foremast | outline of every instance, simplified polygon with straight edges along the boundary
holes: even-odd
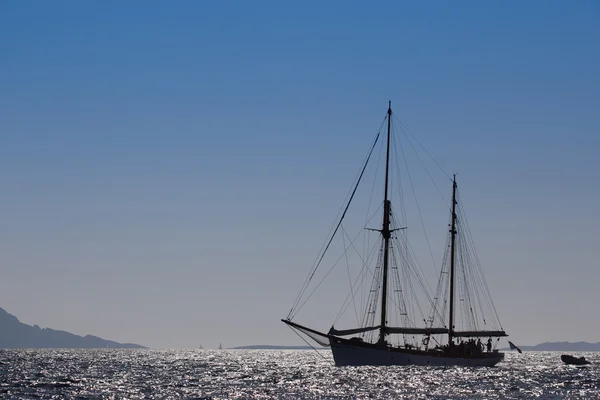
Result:
[[[391,119],[392,113],[390,100],[387,115],[387,138],[386,161],[385,183],[384,198],[384,205],[383,220],[381,232],[384,240],[384,253],[383,262],[382,287],[381,314],[379,344],[386,344],[385,337],[387,333],[386,325],[387,303],[387,297],[389,253],[390,240],[391,236],[390,223],[391,203],[388,197],[389,167],[391,132]]]
[[[479,337],[494,337],[499,337],[508,336],[505,331],[501,329],[497,330],[481,330],[459,331],[455,330],[455,317],[454,315],[456,291],[455,287],[456,273],[456,240],[458,232],[457,229],[457,188],[456,175],[453,175],[452,182],[453,186],[452,197],[452,209],[450,233],[450,274],[449,279],[450,283],[449,308],[448,339],[448,345],[452,347],[454,338],[462,339],[468,337],[472,338]]]

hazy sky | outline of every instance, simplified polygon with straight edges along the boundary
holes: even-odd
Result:
[[[303,344],[279,319],[286,316],[386,111],[387,101],[449,173],[459,173],[463,200],[501,322],[517,344],[565,340],[600,341],[598,246],[600,242],[600,4],[596,1],[499,1],[353,2],[209,1],[49,2],[14,0],[0,3],[0,306],[27,323],[156,347],[213,347],[263,343]],[[330,327],[307,316],[301,322],[326,331]],[[332,293],[332,303],[341,303],[340,293]],[[443,238],[431,244],[440,250]]]

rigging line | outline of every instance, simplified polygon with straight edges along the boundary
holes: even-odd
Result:
[[[398,265],[400,265],[396,251],[392,251],[392,262],[396,267],[395,274],[392,274],[393,279],[395,280],[397,284],[400,289],[397,293],[399,306],[398,305],[397,311],[399,311],[401,316],[400,320],[403,320],[403,325],[408,327],[412,326],[416,326],[413,322],[409,316],[409,312],[405,295],[410,295],[410,290],[406,290],[406,294],[404,289],[401,285],[401,280],[399,275]],[[410,288],[410,281],[407,276],[406,283],[407,281]],[[401,252],[399,249],[397,251]]]
[[[398,302],[404,307],[400,312],[403,326],[415,326],[408,315],[415,315],[413,306],[409,313],[410,299],[413,288],[411,284],[410,276],[406,274],[406,270],[408,267],[408,261],[405,256],[406,252],[406,245],[398,239],[398,235],[394,235],[393,245],[394,250],[392,254],[393,263],[396,267],[394,277],[399,287],[398,298]],[[400,284],[404,282],[404,287]],[[399,276],[402,272],[402,278]],[[406,300],[408,295],[409,301]],[[402,318],[403,313],[404,318]]]
[[[462,255],[460,238],[459,240],[455,240],[455,286],[459,301],[458,305],[460,310],[460,317],[461,327],[463,330],[468,329],[468,316],[466,308],[467,298],[467,281],[463,274],[464,274],[464,260]],[[462,275],[463,279],[460,279]],[[456,224],[458,227],[458,222]]]
[[[376,276],[369,268],[369,271],[373,276],[370,288],[367,298],[367,312],[363,320],[364,322],[363,326],[371,326],[375,325],[375,320],[378,303],[380,286],[379,287],[380,276]],[[379,275],[383,274],[381,266],[383,262],[383,256],[384,242],[383,237],[379,242],[376,265],[379,266],[375,268]],[[372,339],[374,333],[372,332],[368,336]]]
[[[364,256],[359,254],[355,246],[353,246],[358,255],[361,260],[362,264],[362,268],[357,277],[355,282],[351,286],[351,290],[355,287],[358,282],[358,279],[362,277],[363,282],[366,274],[365,269],[369,271],[373,276],[375,276],[368,266],[370,260],[375,252],[376,248],[374,246],[368,255]],[[346,298],[342,304],[342,308],[336,317],[335,322],[338,320],[349,305],[349,303],[347,304],[345,303],[349,300],[350,293]],[[351,239],[347,232],[342,225],[342,231],[346,236],[351,243],[354,243],[363,232],[363,229],[356,235],[354,239]],[[351,246],[346,246],[344,252],[336,262],[334,266],[335,267],[341,258],[346,255],[348,250]],[[371,220],[375,217],[375,213],[367,222],[367,224],[371,222]],[[319,285],[322,283],[320,281]],[[344,244],[345,247],[345,241]]]
[[[342,254],[338,258],[325,275],[321,280],[311,292],[301,304],[300,306],[296,307],[295,311],[291,317],[292,319],[297,313],[307,302],[337,265],[348,250],[350,247],[345,248]],[[366,262],[364,258],[359,252],[354,243],[363,232],[365,230],[361,229],[354,238],[355,239],[350,239],[350,236],[348,234],[348,238],[353,248],[357,254],[364,266],[366,266],[369,271],[374,276],[373,272],[368,268],[368,258]],[[370,223],[372,219],[377,215],[374,213],[371,218],[366,224]],[[345,233],[345,231],[342,225],[342,229]]]
[[[373,184],[371,189],[371,193],[369,199],[366,215],[365,228],[372,218],[373,217],[369,218],[369,213],[371,208],[372,202],[375,192],[375,186],[377,182],[376,178],[378,174],[379,168],[381,164],[382,155],[384,147],[383,144],[380,147],[378,161],[377,159],[376,168],[374,174],[375,179],[373,179]],[[369,241],[370,236],[365,235],[363,242],[363,253],[365,250],[365,248],[370,246],[370,239]],[[376,212],[382,207],[383,203],[377,208]],[[382,125],[385,121],[385,118]]]
[[[406,276],[405,282],[408,282],[409,292],[416,301],[421,318],[425,316],[417,296],[412,280],[416,279],[423,294],[429,303],[430,307],[435,307],[435,304],[432,300],[430,294],[431,290],[426,280],[422,277],[419,269],[414,267],[419,264],[415,262],[415,258],[412,254],[412,251],[405,235],[403,239],[395,238],[396,247],[400,249],[404,249],[404,252],[400,251],[400,256],[403,261],[402,266],[406,266],[401,269]]]
[[[434,303],[431,298],[430,294],[432,291],[427,280],[422,277],[422,269],[416,258],[408,240],[406,234],[402,234],[402,239],[396,237],[394,241],[397,243],[397,248],[405,250],[401,253],[403,264],[401,264],[406,266],[406,271],[413,274],[420,286],[421,290],[427,299],[430,306],[434,307]]]
[[[486,308],[486,314],[490,316],[490,318],[494,319],[493,310],[493,302],[490,295],[485,289],[486,283],[481,267],[474,259],[473,253],[476,253],[469,248],[467,238],[462,239],[467,242],[463,245],[468,252],[468,258],[470,269],[472,273],[475,284],[474,288],[476,292],[479,306],[482,311],[484,310],[484,304]],[[484,325],[486,323],[485,313],[483,316]],[[500,325],[499,320],[496,318],[497,325]]]
[[[377,181],[378,172],[381,165],[381,161],[384,147],[383,144],[379,148],[379,153],[377,162],[375,170],[373,175],[374,177],[368,204],[365,218],[365,222],[364,227],[366,228],[375,215],[383,205],[383,202],[376,210],[370,218],[369,215],[369,211],[371,208],[373,198],[375,191],[375,185]],[[363,254],[368,261],[368,257],[366,253],[368,247],[369,249],[371,245],[370,235],[363,235]],[[365,305],[364,292],[365,291],[361,291],[360,296],[360,309],[362,310]],[[381,132],[387,119],[390,115],[386,114],[381,123],[378,132]],[[366,274],[362,277],[366,276]]]
[[[373,254],[375,250],[375,247],[371,247],[372,245],[368,239],[366,248],[364,237],[370,237],[370,235],[364,234],[363,237],[363,250],[361,258],[367,261],[363,262],[368,265]],[[375,217],[379,215],[379,211],[384,206],[382,202],[379,207],[374,211],[369,218],[367,214],[368,219],[365,223],[363,230],[367,229],[368,226]],[[361,291],[360,305],[360,309],[363,309],[364,304],[364,293],[365,292]],[[372,248],[368,254],[365,250],[368,248]]]
[[[348,250],[350,246],[347,248],[345,248],[343,253],[338,258],[319,282],[311,292],[297,308],[291,317],[292,319],[297,313],[306,303],[315,292],[325,280],[337,265],[344,256],[344,255]],[[355,237],[353,240],[349,240],[351,245],[355,250],[361,259],[364,265],[365,263],[360,254],[354,245],[354,241],[362,234],[362,229]]]
[[[360,253],[352,241],[350,245],[353,249],[354,249],[356,253],[363,263],[365,263],[360,254]],[[395,306],[399,308],[399,306],[394,300],[391,296],[391,294],[388,294],[387,299],[392,302]],[[375,279],[375,276],[372,272],[372,274]],[[370,269],[369,270],[371,273]],[[365,265],[366,267],[366,264]]]
[[[401,169],[399,165],[399,158],[401,158],[397,156],[398,151],[397,150],[399,146],[402,151],[401,142],[398,146],[399,138],[395,134],[392,137],[392,146],[394,157],[394,161],[393,165],[396,169],[397,178],[399,182],[398,187],[399,202],[400,208],[400,213],[401,221],[405,221],[406,226],[408,223],[406,211],[404,195],[403,190],[403,185]],[[392,128],[395,133],[396,131],[396,127],[392,120]],[[402,152],[403,158],[405,154]]]
[[[468,240],[464,232],[459,231],[460,239],[466,255],[465,258],[467,268],[470,275],[470,282],[473,282],[472,289],[475,300],[477,300],[477,307],[473,308],[474,320],[474,324],[477,325],[478,321],[482,321],[484,325],[487,325],[486,314],[489,314],[492,318],[490,302],[483,288],[484,284],[481,279],[482,273],[478,266],[474,261],[472,252],[469,246]],[[462,222],[463,215],[459,211],[459,216]],[[478,312],[482,315],[479,317]]]
[[[319,353],[317,349],[302,336],[294,329],[290,326],[287,326],[297,335],[310,347],[314,350],[324,359],[330,362],[332,361],[326,358],[320,353]]]
[[[472,274],[475,283],[474,288],[477,297],[479,309],[482,311],[482,320],[484,325],[487,325],[487,320],[486,315],[489,315],[492,324],[496,327],[501,326],[499,319],[493,314],[494,308],[493,302],[491,296],[485,289],[486,284],[482,269],[480,265],[474,261],[473,255],[475,251],[470,249],[469,244],[466,237],[462,237],[465,242],[464,246],[468,253],[469,258],[468,259],[470,268],[469,270]],[[462,218],[462,212],[460,215]]]
[[[365,218],[365,228],[373,217],[369,218],[369,210],[371,209],[371,205],[373,201],[373,196],[375,192],[375,184],[377,181],[377,179],[373,179],[373,184],[371,188],[371,194],[369,197],[369,204],[367,207],[367,212]],[[379,148],[379,156],[377,159],[374,175],[373,176],[377,177],[381,163],[381,158],[383,151],[383,143]],[[365,254],[366,248],[370,246],[370,236],[365,235],[363,238],[363,254]],[[389,116],[387,113],[381,122],[378,132],[382,133],[381,132]],[[363,299],[361,293],[361,307]],[[376,209],[379,210],[379,208]]]
[[[465,254],[461,254],[462,266],[465,289],[466,296],[465,294],[466,303],[465,305],[468,309],[470,319],[469,323],[474,329],[472,330],[478,330],[478,322],[479,318],[477,310],[483,310],[483,309],[478,289],[476,272],[471,266],[470,253],[466,242],[465,241],[464,235],[459,235],[459,240],[460,244],[459,251]],[[477,302],[478,307],[473,305]],[[469,281],[474,284],[469,285]]]
[[[330,238],[322,253],[308,278],[302,288],[301,291],[293,305],[288,315],[288,319],[291,318],[295,308],[306,290],[306,287],[312,279],[324,257],[332,242],[348,210],[360,183],[373,151],[375,147],[380,136],[380,131],[376,137],[366,159],[355,186],[344,210],[337,225]]]
[[[295,301],[288,315],[289,319],[298,303],[301,299],[306,289],[318,267],[317,260],[321,254],[325,255],[326,249],[324,252],[325,242],[320,250],[314,263],[310,273],[307,276]],[[335,225],[335,221],[337,221],[344,208],[342,207],[339,211],[331,227],[327,236],[329,238],[331,234],[331,241],[335,235],[335,232],[332,234]],[[373,146],[374,147],[381,133],[381,130],[383,127],[387,117],[382,120],[378,132],[374,141]],[[371,149],[368,155],[365,160],[365,167],[368,162],[372,149]],[[346,195],[345,200],[350,196],[350,192]],[[356,177],[353,182],[357,180]],[[364,167],[363,170],[364,173]]]
[[[421,207],[418,200],[417,193],[415,189],[410,171],[402,143],[403,142],[399,142],[400,151],[402,154],[402,159],[404,160],[404,164],[406,168],[406,172],[408,176],[408,180],[415,200],[415,204],[419,213],[419,217],[427,245],[431,259],[432,263],[432,267],[435,271],[435,258],[433,255],[433,251],[431,248],[431,243],[427,234],[427,230],[425,227],[425,222],[423,218],[423,214],[421,211]],[[397,169],[401,168],[398,164]]]
[[[409,170],[405,154],[401,143],[399,140],[399,145],[407,171],[407,173],[415,202],[419,215],[421,224],[424,234],[428,248],[429,253],[432,261],[432,266],[435,272],[435,257],[434,257],[430,241],[428,237],[427,231],[425,227],[423,216],[421,211],[412,179]],[[400,169],[399,165],[396,165],[397,169]],[[395,163],[398,164],[397,158]]]
[[[459,209],[463,217],[468,239],[470,243],[473,250],[475,261],[480,271],[484,287],[488,297],[490,299],[491,307],[497,322],[501,326],[500,320],[496,309],[494,304],[492,300],[491,293],[481,270],[482,270],[478,255],[475,249],[474,241],[470,232],[470,228],[468,222],[468,220],[464,211],[464,207],[462,207],[462,199],[458,196],[459,194],[457,192],[457,199],[461,205]]]
[[[374,148],[377,142],[380,135],[378,134],[366,160],[359,176],[356,184],[354,188],[346,206],[343,212],[339,222],[336,227],[332,235],[332,236],[324,250],[317,264],[317,268],[318,267],[329,247],[334,237],[342,223],[357,190],[363,175],[365,171]],[[316,267],[315,270],[311,275],[310,280],[314,276],[314,272],[316,272]]]
[[[421,272],[422,274],[423,269],[417,259],[412,248],[409,243],[407,233],[402,233],[403,237],[406,243],[406,251],[407,255],[414,263]],[[415,198],[415,202],[418,208],[426,238],[427,238],[426,231],[424,225],[422,217],[418,203],[416,200],[416,193],[413,185],[411,176],[409,171],[408,173],[409,179]],[[426,288],[423,289],[427,295],[432,292],[431,287],[429,287],[429,283],[425,279]],[[428,239],[427,239],[427,243],[429,247],[430,254],[432,258],[434,271],[435,269],[435,263],[431,249]],[[401,145],[400,146],[405,162],[406,164],[406,159]],[[396,222],[395,214],[391,214],[395,224]],[[416,275],[420,278],[420,275],[417,271]],[[398,235],[395,239],[398,240]],[[408,172],[408,164],[407,167]]]
[[[374,146],[375,146],[380,135],[387,118],[387,114],[386,113],[386,117],[384,117],[377,131],[378,132],[374,141],[373,147]],[[333,231],[335,224],[335,223],[342,212],[343,207],[341,207],[331,228],[327,237],[329,237],[329,235]],[[352,190],[350,190],[346,196],[343,204],[345,204],[346,200],[349,197]],[[365,156],[365,163],[369,162],[368,161],[368,157],[370,157],[370,153],[372,152],[372,148],[366,158]],[[354,183],[359,175],[358,173],[353,181]],[[324,246],[325,246],[325,242],[320,250],[322,251]],[[351,188],[353,187],[352,185]],[[316,264],[316,259],[315,262]]]
[[[440,320],[446,327],[446,315],[447,311],[446,302],[449,287],[448,280],[448,271],[450,247],[450,235],[448,234],[446,238],[445,246],[444,248],[446,249],[444,253],[435,294],[434,305],[430,317],[430,325],[432,328],[437,314],[440,318]]]
[[[448,208],[451,209],[451,208],[447,201],[445,196],[444,196],[433,178],[426,165],[423,161],[407,135],[405,134],[406,139],[423,168],[427,174],[430,180],[440,196]]]
[[[346,297],[346,298],[342,304],[342,306],[339,311],[334,320],[333,325],[335,325],[350,305],[349,300],[355,287],[359,284],[359,279],[362,285],[363,281],[364,282],[367,271],[373,274],[367,266],[367,264],[365,264],[356,278],[354,283],[352,284],[350,293]],[[368,326],[370,325],[361,324],[360,320],[358,320],[357,323],[360,327],[364,326]],[[374,248],[369,257],[371,257],[375,251],[375,248]],[[368,313],[368,308],[367,311]]]
[[[427,283],[423,278],[416,267],[415,269],[415,263],[409,262],[405,271],[404,272],[409,278],[409,285],[411,290],[411,294],[414,299],[413,305],[414,303],[419,312],[420,319],[425,319],[425,314],[421,306],[421,302],[418,300],[417,291],[414,285],[413,279],[409,277],[413,274],[417,281],[420,286],[421,291],[424,293],[431,307],[432,304],[431,299],[429,295],[430,291],[426,289],[424,282]],[[407,245],[407,250],[406,257],[412,258],[411,254],[407,252],[411,250]],[[415,311],[412,312],[416,315]]]
[[[307,276],[296,299],[288,315],[288,319],[290,316],[305,292],[311,280],[319,265],[316,260],[319,259],[319,255],[323,256],[326,252],[325,245],[326,242],[324,242],[313,264],[311,271]],[[332,233],[334,231],[335,221],[339,220],[338,227],[341,222],[343,218],[339,219],[341,214],[344,207],[341,207],[328,233],[327,237],[330,237],[330,242],[335,235],[335,231],[332,235]],[[381,132],[385,119],[381,123],[379,131],[374,141],[373,145],[376,144]],[[368,158],[369,160],[371,150],[365,159],[364,166],[368,163]],[[348,192],[345,198],[345,203],[349,197],[352,190]],[[357,182],[356,185],[360,182],[356,180],[360,178],[355,178],[353,182]],[[346,210],[349,205],[349,203],[347,203]],[[360,175],[357,173],[357,177]]]
[[[369,240],[365,238],[370,237],[370,235],[365,234],[363,237],[363,253],[362,253],[364,257],[367,261],[368,262],[370,257],[366,252],[366,248],[371,248],[372,245],[370,240]],[[373,219],[374,217],[378,215],[379,211],[383,206],[382,202],[379,207],[375,210],[365,223],[364,227],[362,228],[366,229]],[[362,309],[364,305],[364,292],[361,292],[360,307]],[[371,255],[373,251],[374,250],[371,250]]]
[[[363,268],[357,277],[352,287],[350,292],[346,297],[339,312],[338,313],[335,318],[332,325],[336,326],[335,325],[350,305],[350,301],[349,300],[352,294],[352,290],[354,290],[354,286],[356,286],[359,282],[360,280],[361,284],[364,280],[364,275],[365,277],[366,273]],[[366,326],[368,325],[361,325],[360,318],[357,324],[359,327]]]
[[[400,124],[410,135],[419,145],[440,170],[440,171],[446,175],[449,180],[453,180],[452,179],[446,172],[439,164],[435,159],[418,140],[412,133],[406,124],[400,119],[396,117],[396,119]]]
[[[361,284],[363,295],[366,296],[365,300],[361,307],[361,310],[365,310],[363,317],[363,326],[374,326],[375,324],[374,319],[375,315],[375,311],[371,314],[373,306],[373,293],[377,292],[376,296],[374,297],[378,298],[378,291],[375,283],[375,279],[371,280],[371,285],[367,286],[365,283],[368,277],[368,271],[363,268],[363,273],[361,279]],[[381,251],[382,241],[379,246],[373,246],[373,250],[369,257],[368,261],[370,264],[374,258],[375,260],[375,265],[379,264],[381,256]]]
[[[358,256],[361,260],[363,266],[361,270],[361,274],[365,269],[375,278],[375,274],[371,270],[368,265],[368,259],[372,256],[376,249],[375,246],[371,251],[369,256],[368,254],[367,260],[363,259],[362,255],[358,251],[358,250],[354,244],[354,242],[358,236],[353,240],[348,235],[346,231],[342,228],[342,233],[345,234],[350,242],[350,245],[346,249],[345,254],[350,247],[354,249]],[[344,302],[340,311],[336,317],[334,323],[338,321],[341,316],[346,310],[350,303],[346,304],[349,294]],[[360,275],[356,279],[355,283],[351,287],[351,292],[356,284]]]
[[[350,286],[350,292],[352,300],[354,311],[356,318],[357,324],[360,324],[359,320],[354,293],[352,280],[351,276],[349,263],[348,258],[348,252],[344,252],[345,256],[346,265],[347,269],[349,282]],[[342,225],[342,235],[343,247],[346,248],[346,239],[347,233],[343,227]]]
[[[463,296],[463,313],[465,316],[465,322],[468,329],[473,326],[475,331],[477,328],[475,320],[475,316],[473,314],[473,310],[471,306],[471,293],[470,288],[468,284],[469,280],[467,276],[467,270],[466,266],[468,262],[466,255],[468,253],[464,247],[465,245],[464,240],[458,239],[458,248],[459,258],[458,256],[459,267],[462,271],[463,279],[463,290],[462,288]]]

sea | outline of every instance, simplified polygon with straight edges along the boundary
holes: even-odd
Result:
[[[261,399],[531,399],[600,399],[600,353],[570,353],[579,356],[583,355],[593,363],[584,367],[564,365],[558,352],[507,352],[505,361],[491,368],[439,367],[334,367],[330,351],[290,350],[148,350],[98,349],[88,350],[45,349],[41,350],[0,350],[0,399]]]

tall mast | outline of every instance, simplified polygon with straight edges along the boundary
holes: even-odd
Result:
[[[451,226],[450,234],[451,232],[450,277],[450,292],[449,315],[449,325],[448,329],[449,331],[448,335],[449,345],[452,344],[454,332],[454,285],[455,263],[455,240],[457,231],[456,230],[456,193],[457,185],[455,175],[453,175],[452,211]]]
[[[390,134],[392,110],[391,109],[391,102],[390,100],[388,109],[387,126],[387,139],[386,162],[385,188],[384,199],[384,204],[383,225],[381,231],[384,241],[383,277],[382,282],[382,293],[381,314],[380,331],[379,344],[385,344],[387,303],[387,280],[389,256],[389,243],[391,234],[390,223],[391,203],[388,198],[389,165],[390,147],[390,142],[391,132]]]

